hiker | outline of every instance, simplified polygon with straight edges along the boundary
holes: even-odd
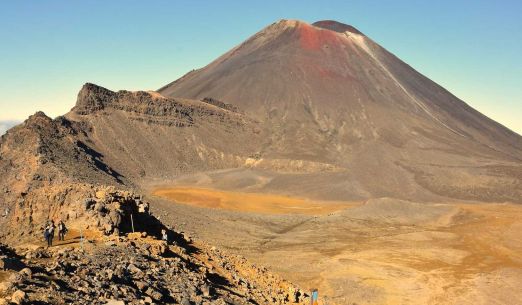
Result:
[[[58,225],[58,229],[59,239],[60,241],[64,241],[65,237],[65,233],[66,234],[68,230],[65,225],[63,221],[61,219]]]
[[[146,202],[141,202],[140,204],[139,202],[138,208],[138,212],[140,213],[144,213],[148,214],[149,212],[149,204]]]
[[[162,229],[161,232],[162,236],[162,240],[168,243],[168,235],[166,230],[164,229]]]
[[[44,238],[47,243],[49,243],[48,238],[49,240],[49,225],[50,225],[49,221],[47,221],[44,226],[44,233],[43,231]]]
[[[53,221],[50,221],[46,227],[44,232],[44,236],[47,242],[47,247],[51,247],[54,236],[54,234],[55,226]]]
[[[301,294],[300,294],[299,290],[292,286],[289,286],[288,291],[289,289],[289,295],[291,304],[292,303],[299,303],[299,298]]]

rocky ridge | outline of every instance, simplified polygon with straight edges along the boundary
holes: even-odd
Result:
[[[202,115],[221,122],[226,121],[235,126],[244,122],[241,116],[216,106],[194,101],[171,102],[169,107],[162,107],[163,98],[142,92],[113,92],[89,84],[79,93],[79,107],[68,116],[52,119],[39,112],[20,125],[10,130],[0,141],[0,169],[8,178],[0,182],[2,215],[0,222],[3,228],[1,239],[16,249],[1,247],[0,266],[7,270],[0,273],[0,303],[35,304],[161,304],[283,304],[296,297],[288,292],[298,290],[295,286],[261,268],[251,265],[243,258],[226,254],[209,245],[194,241],[184,233],[170,230],[149,212],[149,203],[136,190],[134,183],[108,164],[106,155],[92,136],[97,126],[90,121],[76,118],[112,116],[114,112],[130,114],[136,118],[153,118],[144,120],[133,120],[141,124],[157,126],[160,117],[189,124],[167,124],[177,129],[199,128]],[[48,249],[41,247],[43,228],[47,220],[65,220],[70,232],[67,242]],[[174,244],[169,245],[157,239],[162,229],[168,230]],[[150,102],[147,107],[140,107],[144,99]],[[80,234],[88,239],[80,242]]]
[[[8,254],[17,264],[11,264],[6,271],[0,272],[4,280],[0,285],[0,304],[12,303],[19,304],[216,304],[305,304],[307,297],[299,288],[262,268],[249,264],[243,257],[230,255],[204,244],[195,243],[188,237],[184,236],[171,245],[147,236],[143,233],[132,233],[125,237],[112,236],[104,239],[88,240],[81,245],[52,247],[47,249],[18,247],[17,254],[7,248],[2,246],[0,255]]]
[[[94,187],[89,189],[84,186],[76,195],[83,194],[83,199],[67,204],[60,214],[69,226],[70,233],[65,241],[50,248],[39,246],[40,242],[34,242],[41,230],[27,231],[25,239],[20,239],[18,234],[8,234],[2,239],[16,245],[15,250],[0,245],[0,265],[5,271],[0,273],[0,304],[35,304],[111,304],[283,304],[305,302],[306,296],[299,288],[262,268],[248,263],[245,258],[228,254],[204,242],[196,241],[185,233],[171,230],[163,225],[149,210],[149,204],[141,197],[130,191],[118,190],[113,187]],[[167,231],[169,243],[158,239],[162,229]],[[62,216],[67,211],[67,217]]]
[[[78,94],[77,104],[73,108],[71,112],[82,115],[87,115],[102,111],[115,110],[119,110],[135,114],[147,116],[153,122],[152,118],[155,118],[156,123],[169,123],[166,125],[174,125],[177,127],[186,127],[194,125],[195,116],[211,117],[211,120],[217,120],[223,123],[230,123],[239,126],[246,124],[247,118],[232,114],[239,110],[232,105],[210,98],[205,98],[200,102],[174,98],[167,98],[155,92],[138,91],[134,92],[122,90],[115,92],[93,84],[87,83],[82,88]],[[168,120],[162,122],[161,118],[168,118]]]
[[[0,172],[4,176],[0,181],[0,223],[6,228],[0,235],[12,238],[35,236],[46,219],[61,219],[81,223],[91,221],[82,206],[85,198],[95,198],[96,192],[107,189],[126,191],[137,190],[137,180],[196,171],[200,169],[214,169],[240,166],[255,151],[252,144],[256,139],[255,122],[241,114],[227,104],[221,102],[215,107],[216,102],[166,98],[156,93],[140,91],[136,92],[122,91],[116,92],[91,84],[87,84],[79,91],[77,104],[69,114],[52,120],[41,111],[30,117],[23,123],[9,130],[0,140]],[[220,140],[227,137],[239,145],[231,145]],[[129,129],[135,129],[132,135]]]

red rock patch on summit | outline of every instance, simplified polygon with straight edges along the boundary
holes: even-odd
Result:
[[[337,33],[327,30],[323,30],[315,27],[308,24],[303,23],[299,25],[298,30],[300,44],[303,49],[312,50],[318,50],[324,45],[328,45],[332,46],[335,45],[339,45],[340,42]]]

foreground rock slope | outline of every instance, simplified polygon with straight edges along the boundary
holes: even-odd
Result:
[[[208,245],[193,243],[191,239],[176,238],[179,245],[170,245],[150,237],[143,237],[145,233],[138,233],[123,237],[115,237],[90,239],[80,244],[76,241],[72,246],[68,243],[47,249],[40,247],[18,247],[16,253],[3,246],[0,250],[3,259],[12,262],[7,266],[7,271],[1,272],[2,280],[0,287],[0,305],[9,301],[18,304],[195,304],[278,304],[295,303],[295,294],[288,294],[294,291],[298,292],[303,305],[307,298],[297,287],[262,268],[250,264],[242,257],[228,255]]]
[[[47,188],[36,190],[49,194],[50,207],[43,208],[42,215],[28,216],[32,221],[23,220],[33,209],[33,205],[25,206],[25,201],[4,218],[13,218],[5,223],[2,239],[14,248],[0,246],[0,266],[4,271],[0,272],[0,305],[9,302],[19,304],[232,304],[280,304],[305,302],[308,296],[296,286],[271,273],[267,269],[250,264],[243,257],[227,254],[206,243],[194,240],[185,233],[171,230],[150,213],[148,202],[133,191],[118,189],[114,186],[91,185],[77,182],[74,187],[65,185],[57,189],[57,197]],[[43,247],[42,229],[45,217],[56,220],[64,219],[70,229],[66,240],[55,242],[55,246],[49,248]],[[166,230],[169,242],[158,239]],[[28,201],[38,199],[30,192],[26,197]],[[59,197],[62,201],[54,202]]]
[[[155,93],[122,91],[115,92],[87,83],[79,93],[77,105],[67,116],[51,119],[40,111],[2,136],[0,144],[0,170],[5,176],[0,182],[1,239],[16,250],[2,246],[1,263],[6,270],[0,274],[0,303],[35,304],[279,304],[299,300],[304,301],[306,296],[295,286],[259,267],[249,264],[244,258],[228,255],[204,243],[195,243],[183,233],[171,231],[149,212],[149,204],[139,191],[139,180],[145,176],[174,175],[199,168],[203,170],[237,166],[250,154],[248,143],[253,143],[258,133],[255,121],[245,117],[232,107],[213,101],[198,101],[167,99]],[[41,247],[43,227],[48,220],[65,221],[71,233],[69,240],[49,249]],[[219,140],[232,135],[245,145],[230,146]],[[174,246],[157,240],[162,230],[167,230]],[[151,151],[160,154],[150,160]],[[193,146],[183,142],[188,140],[197,143]],[[189,157],[200,161],[197,166]],[[118,151],[114,156],[106,153]],[[130,233],[136,230],[144,233]]]

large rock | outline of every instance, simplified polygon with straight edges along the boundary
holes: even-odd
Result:
[[[143,237],[142,232],[132,232],[127,235],[127,238],[130,240],[137,240],[142,238]]]
[[[121,224],[122,219],[121,214],[122,213],[118,210],[112,210],[109,212],[109,216],[111,220],[115,227],[119,227]]]
[[[105,199],[107,196],[107,192],[103,190],[99,190],[101,191],[97,191],[95,194],[96,198],[99,199]]]
[[[11,297],[11,302],[15,304],[21,304],[25,301],[26,297],[26,293],[20,290],[16,290]]]
[[[106,301],[108,302],[104,304],[108,305],[125,305],[127,304],[123,301],[119,300],[115,300],[111,299],[112,300]]]
[[[82,87],[82,88],[78,94],[76,106],[72,110],[80,114],[88,114],[96,111],[103,110],[107,105],[111,103],[115,97],[115,93],[111,91],[101,87],[88,83]]]
[[[6,281],[0,282],[0,294],[4,294],[5,293],[11,289],[13,288],[13,282],[8,280]]]
[[[159,243],[155,243],[151,245],[149,250],[151,254],[151,255],[160,256],[164,256],[168,248],[167,243],[165,242],[161,242]]]
[[[139,290],[142,291],[146,291],[149,286],[148,283],[147,283],[143,281],[135,281],[134,283]]]
[[[160,301],[163,297],[163,294],[161,293],[157,290],[151,287],[149,287],[146,291],[145,293],[150,296],[150,297],[156,301]]]
[[[6,256],[1,256],[0,259],[0,270],[4,270],[4,272],[7,268],[7,260],[8,260]]]
[[[24,268],[18,273],[23,276],[27,278],[31,278],[33,273],[31,269],[29,268]]]

